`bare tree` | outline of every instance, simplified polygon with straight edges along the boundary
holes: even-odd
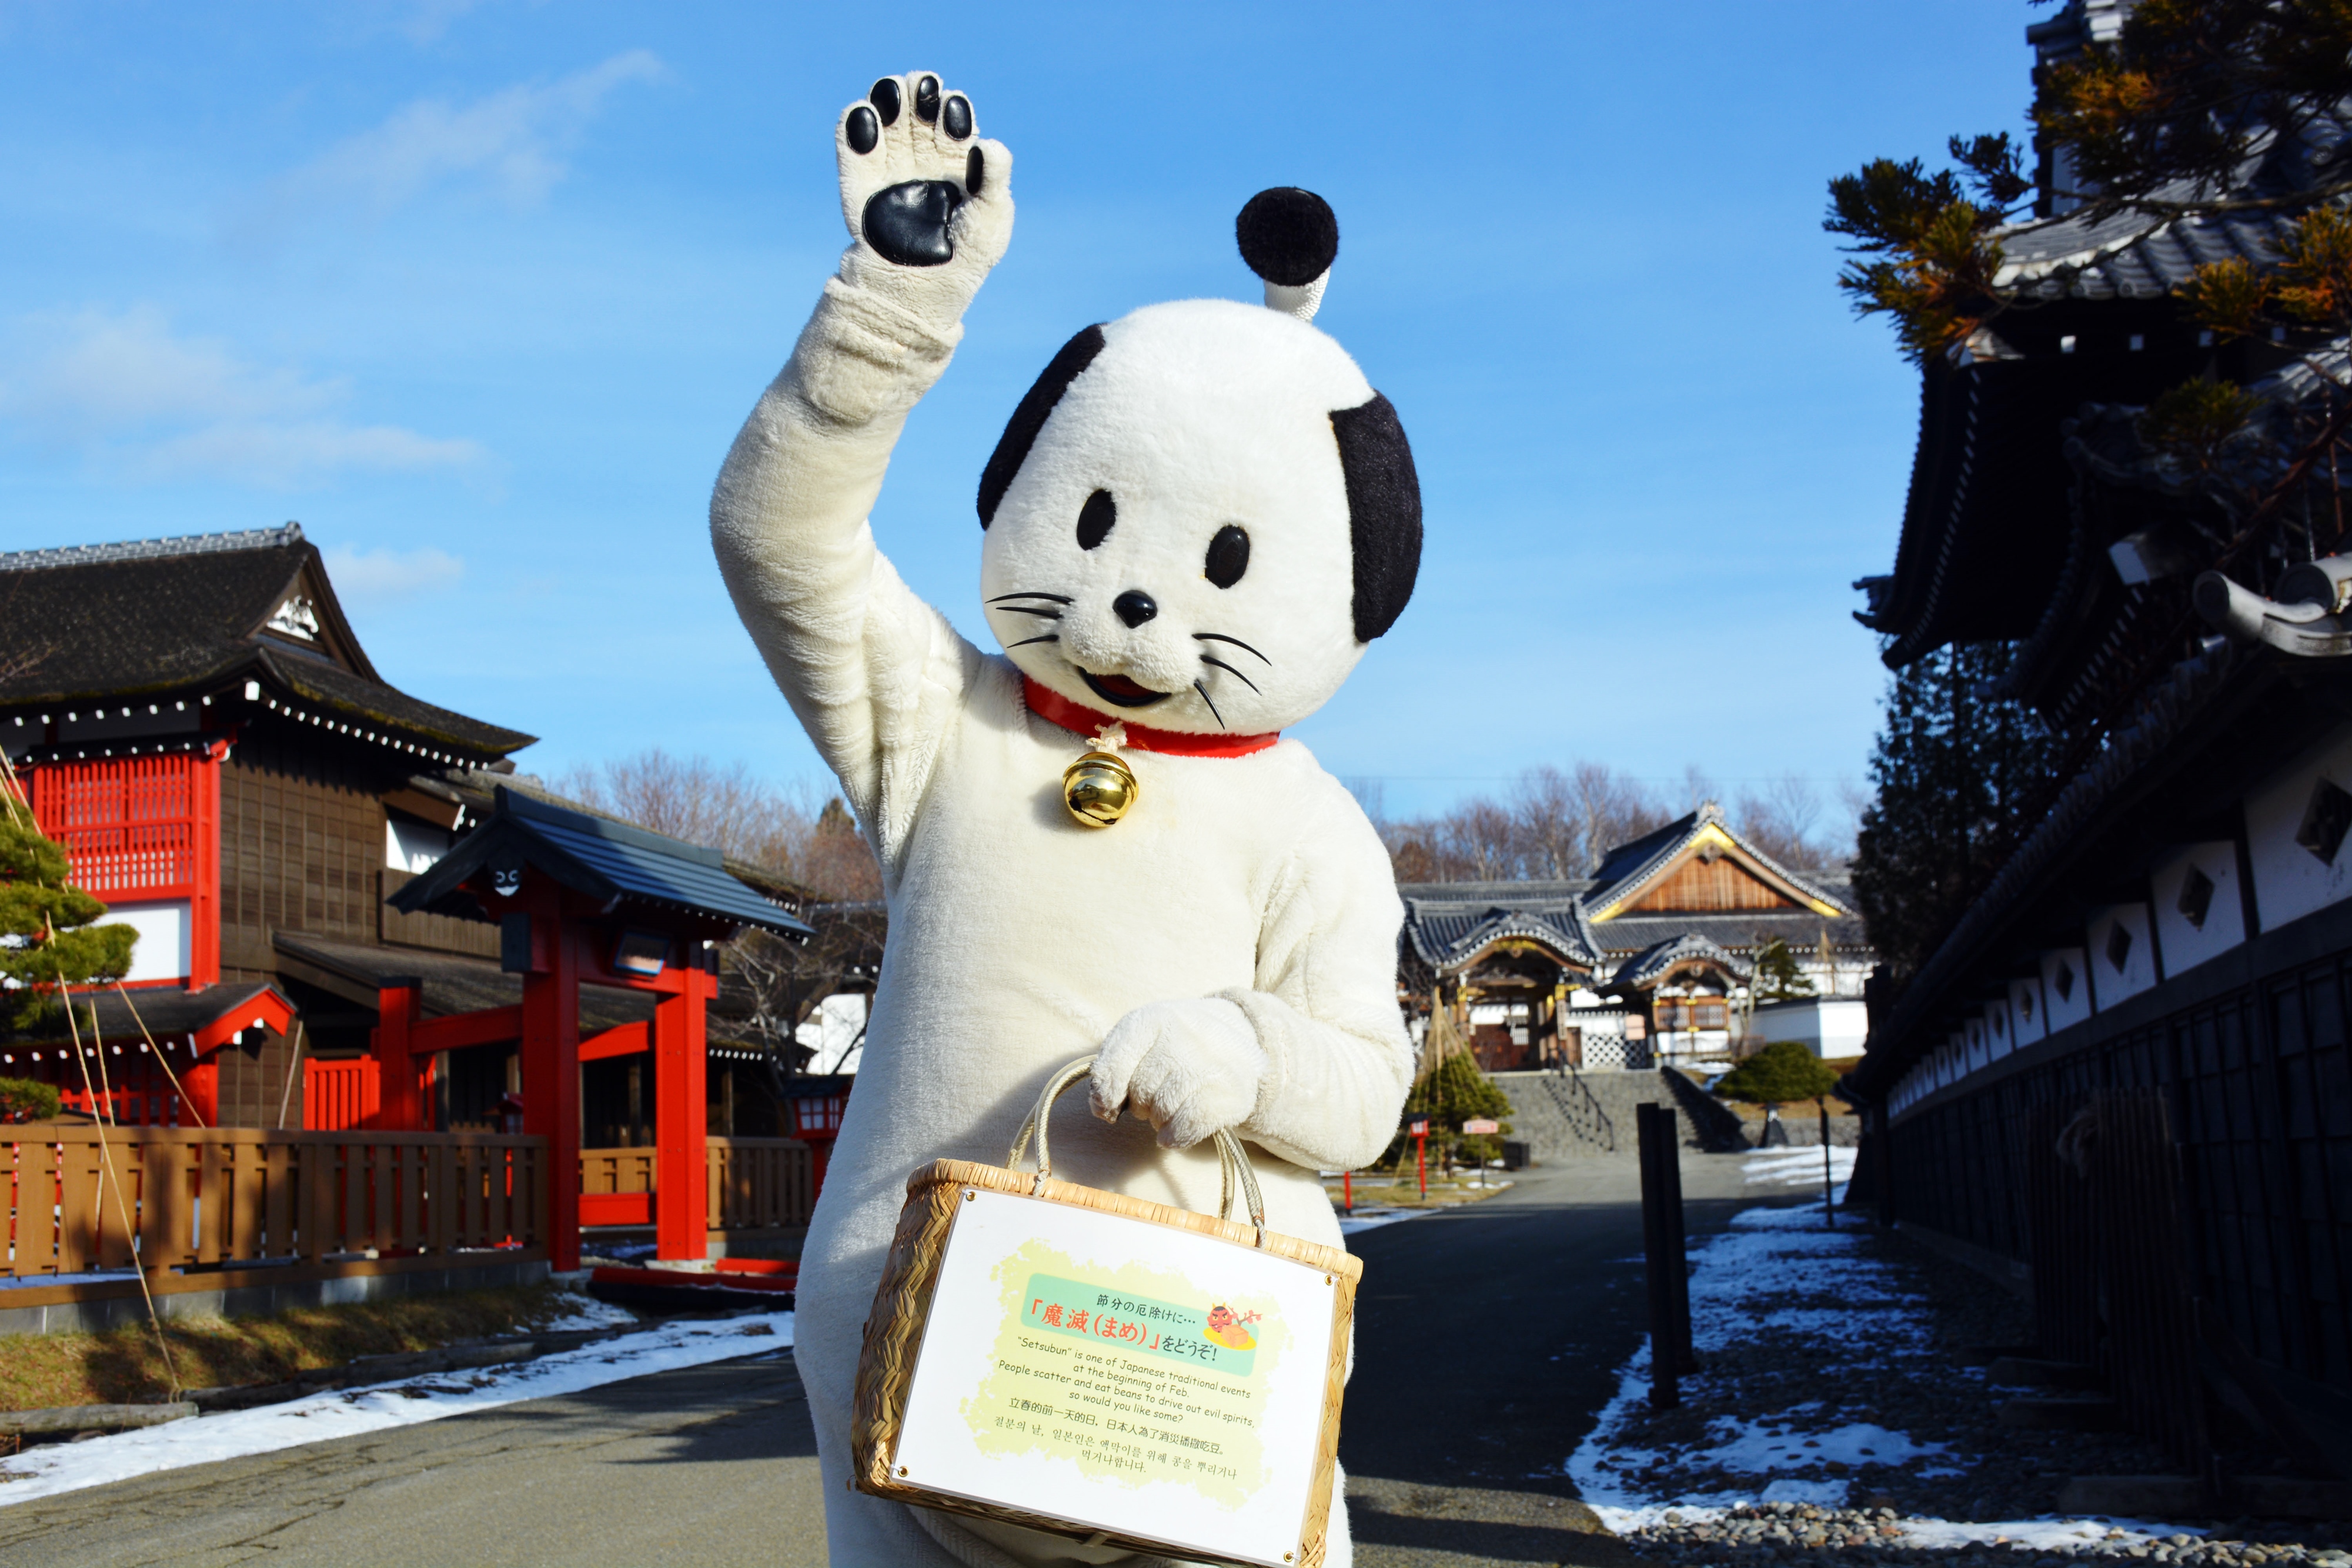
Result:
[[[1816,866],[1825,856],[1822,829],[1826,808],[1819,790],[1809,779],[1789,774],[1768,784],[1762,791],[1744,793],[1738,803],[1735,820],[1739,832],[1766,854],[1794,869]]]
[[[599,767],[574,768],[552,786],[582,803],[662,833],[709,846],[765,874],[815,931],[803,941],[749,928],[727,946],[722,1001],[741,1008],[740,1025],[766,1051],[765,1065],[776,1092],[803,1066],[797,1031],[826,997],[845,989],[868,989],[877,973],[887,936],[879,864],[842,800],[833,797],[813,811],[799,796],[760,781],[741,763],[724,768],[703,758],[677,758],[656,747]]]
[[[1575,765],[1574,777],[1580,814],[1583,822],[1584,873],[1596,872],[1612,848],[1638,838],[1673,820],[1673,814],[1636,780],[1623,775],[1604,764],[1585,761]]]
[[[656,747],[619,760],[572,769],[551,781],[553,788],[580,802],[656,831],[718,849],[723,853],[783,877],[821,899],[860,901],[881,897],[879,865],[845,806],[836,797],[813,810],[803,796],[758,780],[742,763],[723,767],[701,757],[679,758]]]
[[[1512,803],[1523,874],[1544,880],[1563,880],[1581,874],[1588,856],[1574,779],[1554,766],[1543,765],[1524,771],[1513,786]]]

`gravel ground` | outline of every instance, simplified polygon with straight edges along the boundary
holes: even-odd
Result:
[[[1906,1519],[1894,1508],[1832,1509],[1802,1504],[1770,1503],[1734,1508],[1719,1518],[1685,1523],[1670,1513],[1661,1523],[1626,1535],[1628,1542],[1643,1558],[1677,1563],[1859,1562],[1945,1565],[1951,1568],[2040,1568],[2088,1557],[2116,1557],[2145,1562],[2197,1564],[2320,1563],[2331,1568],[2352,1566],[2352,1555],[2332,1544],[2334,1526],[2266,1529],[2246,1522],[2216,1530],[2206,1539],[2179,1532],[2150,1540],[2141,1533],[2085,1525],[2073,1540],[2037,1539],[1926,1544],[1918,1542],[1919,1521]],[[2314,1530],[2330,1531],[2323,1541]]]
[[[1636,1400],[1607,1440],[1615,1473],[1630,1497],[1693,1504],[1678,1512],[1648,1506],[1619,1531],[1640,1555],[1673,1563],[1853,1562],[2017,1565],[2093,1555],[2187,1563],[2318,1562],[2352,1568],[2352,1526],[2256,1521],[2074,1521],[2055,1518],[2058,1489],[2074,1475],[2164,1474],[2177,1469],[2148,1444],[2129,1435],[2026,1431],[1997,1426],[1996,1407],[2013,1392],[1989,1383],[1983,1348],[2032,1343],[2030,1312],[1994,1283],[1904,1239],[1852,1221],[1851,1268],[1832,1281],[1792,1265],[1745,1288],[1738,1302],[1743,1327],[1700,1348],[1701,1371],[1683,1380],[1681,1407],[1656,1413]],[[1741,1430],[1773,1456],[1767,1479],[1727,1451],[1727,1437]],[[1805,1500],[1722,1503],[1757,1496],[1766,1483]],[[1869,1330],[1839,1338],[1840,1322]]]

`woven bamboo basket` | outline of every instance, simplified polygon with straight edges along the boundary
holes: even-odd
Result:
[[[1216,1134],[1226,1190],[1217,1217],[1053,1179],[1045,1124],[1052,1103],[1092,1067],[1090,1057],[1062,1070],[1046,1086],[1003,1166],[941,1159],[915,1174],[866,1326],[854,1389],[855,1485],[874,1496],[1165,1556],[1265,1568],[1313,1568],[1324,1561],[1358,1261],[1345,1250],[1270,1232],[1248,1156],[1228,1132]],[[1037,1169],[1018,1170],[1034,1129]],[[1230,1218],[1238,1196],[1249,1218]]]

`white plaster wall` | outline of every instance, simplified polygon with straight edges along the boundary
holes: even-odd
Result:
[[[2095,911],[2089,924],[2088,946],[2097,1008],[2102,1011],[2134,995],[2153,988],[2158,983],[2153,946],[2149,939],[2149,912],[2147,904],[2136,903],[2109,906]],[[2118,926],[2128,932],[2131,939],[2120,969],[2114,962],[2110,951],[2112,934]]]
[[[2318,783],[2323,778],[2352,792],[2352,725],[2336,728],[2329,737],[2248,794],[2246,807],[2250,857],[2253,866],[2258,918],[2265,931],[2352,896],[2352,839],[2340,848],[2333,862],[2324,862],[2295,841]]]
[[[191,946],[193,926],[190,903],[184,900],[148,902],[120,902],[110,904],[102,924],[131,925],[139,934],[133,951],[131,970],[122,978],[133,982],[185,978],[192,971]]]
[[[2088,956],[2084,948],[2063,948],[2045,951],[2040,957],[2042,999],[2046,1012],[2046,1030],[2052,1033],[2094,1016],[2093,997],[2088,977]],[[2070,974],[2072,977],[2062,986],[2062,978]]]
[[[2014,1044],[2020,1047],[2038,1041],[2048,1033],[2047,1009],[2042,998],[2042,983],[2038,977],[2022,977],[2011,980],[2009,988],[2008,1007]]]
[[[1867,1009],[1861,1001],[1823,996],[1798,1000],[1759,1004],[1755,1012],[1755,1028],[1769,1040],[1795,1040],[1805,1044],[1816,1054],[1829,1059],[1859,1055],[1867,1034]]]
[[[2246,937],[2235,844],[2225,840],[2185,846],[2158,863],[2151,877],[2155,916],[2168,978],[2242,945]],[[2201,872],[2214,885],[2202,926],[2191,923],[2180,904],[2194,872]]]
[[[797,1028],[797,1042],[817,1051],[806,1069],[811,1074],[856,1073],[862,1059],[863,1042],[857,1038],[866,1022],[868,998],[863,993],[837,993],[824,998],[811,1017]]]

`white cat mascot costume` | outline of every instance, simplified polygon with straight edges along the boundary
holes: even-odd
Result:
[[[1241,242],[1272,307],[1205,299],[1153,306],[1073,338],[1020,403],[981,481],[982,594],[1003,654],[979,650],[904,586],[866,523],[908,411],[948,367],[968,303],[1007,246],[1013,220],[1008,151],[976,138],[971,103],[921,72],[880,81],[835,126],[842,206],[854,239],[786,364],[734,442],[711,503],[715,548],[740,616],[880,855],[890,933],[859,1072],[803,1259],[796,1345],[822,1454],[832,1563],[858,1567],[1122,1561],[1130,1553],[877,1500],[849,1490],[852,1386],[862,1332],[911,1172],[939,1156],[998,1162],[1048,1075],[1091,1052],[1094,1113],[1055,1134],[1057,1176],[1171,1204],[1213,1211],[1221,1186],[1209,1134],[1227,1126],[1255,1146],[1271,1228],[1336,1247],[1340,1234],[1316,1170],[1367,1164],[1393,1136],[1412,1064],[1393,982],[1401,908],[1385,850],[1351,797],[1284,729],[1325,704],[1409,597],[1422,543],[1418,486],[1402,427],[1346,353],[1309,323],[1339,238],[1328,207],[1304,191],[1266,192],[1243,213]],[[1065,807],[1063,773],[1102,736],[1133,770],[1136,801],[1115,826],[1085,826]],[[1329,1563],[1351,1561],[1343,1507],[1334,1506]]]

